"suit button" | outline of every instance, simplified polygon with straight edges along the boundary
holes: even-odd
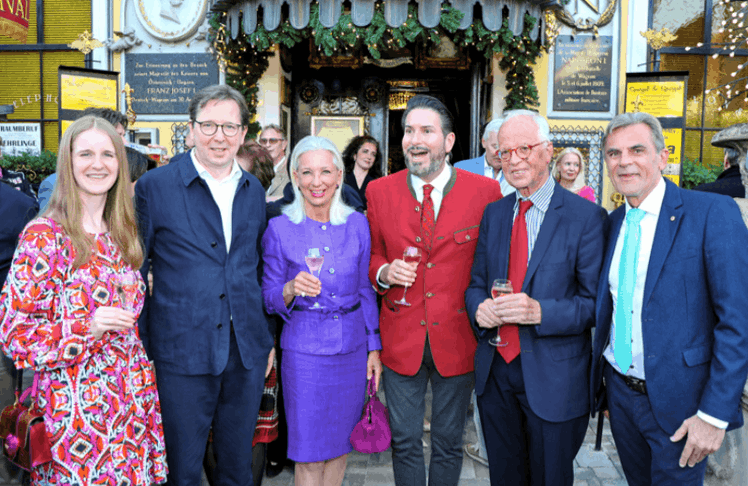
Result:
[[[470,235],[466,235],[465,239],[469,241],[471,239]]]
[[[421,320],[420,323],[422,326],[425,326],[426,324],[425,320]]]
[[[211,241],[211,247],[215,247],[217,246],[217,242],[213,241],[212,243]]]
[[[325,245],[324,250],[327,252],[331,251],[330,250],[330,248],[326,246]]]
[[[330,274],[334,274],[335,273],[335,269],[334,268],[330,268],[329,271]]]
[[[420,206],[416,206],[415,209],[416,212],[420,212]]]
[[[421,238],[417,236],[415,239],[416,242],[421,242]]]
[[[429,292],[429,293],[426,294],[426,297],[429,298],[433,297],[434,295],[434,294]]]
[[[337,316],[336,314],[333,318],[334,320],[338,320],[339,318],[338,314]]]
[[[426,265],[427,268],[433,268],[435,265],[433,263],[429,262]]]
[[[327,228],[326,224],[325,226],[324,224],[321,228],[322,230],[326,230]]]
[[[221,300],[224,300],[226,297],[226,295],[224,294],[222,294],[219,296]]]
[[[221,323],[220,322],[217,326],[217,330],[218,328],[219,330],[223,328],[221,327],[223,327]]]

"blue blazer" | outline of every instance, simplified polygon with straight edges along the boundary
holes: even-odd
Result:
[[[255,177],[243,171],[237,189],[233,204],[231,249],[227,255],[219,210],[206,184],[199,176],[190,158],[185,158],[151,171],[140,178],[136,186],[136,200],[146,257],[142,275],[147,275],[149,257],[153,276],[153,295],[146,300],[146,307],[139,321],[140,334],[150,358],[160,367],[167,368],[174,373],[189,375],[221,373],[227,364],[232,323],[242,362],[247,370],[255,366],[266,366],[268,353],[273,345],[273,330],[263,311],[259,272],[261,239],[266,226],[264,190]]]
[[[540,302],[543,322],[539,325],[520,326],[521,362],[527,397],[532,411],[543,419],[552,422],[566,421],[589,413],[588,387],[591,350],[591,329],[594,323],[595,297],[603,254],[605,229],[608,218],[605,210],[565,190],[555,182],[555,188],[530,259],[521,291]],[[474,316],[479,304],[489,297],[493,279],[507,278],[514,205],[517,197],[515,193],[487,206],[482,221],[471,274],[471,281],[466,293],[466,308],[479,341],[475,359],[476,394],[483,395],[493,359],[503,359],[487,341],[498,331],[477,327]]]
[[[20,234],[28,222],[36,216],[37,210],[37,202],[31,197],[7,184],[0,182],[0,229],[0,291],[8,274]]]
[[[742,425],[741,396],[748,372],[748,313],[746,307],[748,264],[748,234],[735,201],[724,196],[681,189],[667,180],[666,190],[656,230],[645,283],[642,313],[645,375],[649,399],[656,421],[669,434],[673,434],[684,420],[699,411],[728,422],[731,429]],[[625,205],[611,213],[611,224],[597,298],[595,338],[590,396],[594,412],[601,407],[603,352],[609,340],[612,314],[612,299],[609,289],[608,276],[617,238],[625,215]]]
[[[455,168],[466,170],[466,171],[480,175],[484,175],[484,155],[471,159],[464,160],[454,164]]]

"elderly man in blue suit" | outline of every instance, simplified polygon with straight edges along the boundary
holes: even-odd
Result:
[[[483,175],[499,182],[502,194],[505,197],[516,190],[507,180],[502,169],[502,163],[498,155],[498,133],[503,122],[503,118],[493,120],[486,125],[482,138],[482,145],[485,151],[483,155],[476,158],[461,161],[454,164],[455,167],[480,175]]]
[[[681,189],[660,175],[669,160],[659,120],[646,113],[628,113],[616,116],[607,127],[603,140],[604,156],[613,185],[626,199],[626,204],[613,212],[597,298],[595,341],[590,395],[594,410],[602,409],[606,397],[613,435],[629,485],[703,485],[707,455],[719,449],[726,430],[742,426],[741,396],[748,372],[748,314],[745,309],[748,256],[740,249],[748,247],[748,233],[734,201],[728,197]]]
[[[222,84],[202,89],[189,104],[190,130],[196,144],[189,157],[149,172],[136,184],[136,196],[146,256],[153,273],[153,291],[139,324],[142,338],[149,356],[155,362],[169,465],[168,483],[172,485],[200,485],[202,461],[209,431],[213,429],[213,447],[218,460],[213,480],[220,485],[251,484],[252,441],[266,374],[272,361],[273,333],[263,311],[259,281],[260,243],[266,224],[264,190],[256,178],[240,169],[234,157],[246,134],[250,116],[244,97],[234,89]]]
[[[589,419],[588,389],[591,346],[591,329],[594,323],[595,297],[601,265],[607,214],[604,210],[564,189],[550,177],[548,168],[553,151],[547,120],[532,112],[519,109],[507,114],[498,136],[499,153],[507,179],[517,190],[514,194],[488,205],[482,218],[469,287],[466,292],[466,308],[479,339],[475,360],[476,395],[487,448],[491,484],[512,486],[535,485],[573,485],[573,461],[582,444]],[[511,280],[513,293],[495,299],[491,298],[494,279]]]

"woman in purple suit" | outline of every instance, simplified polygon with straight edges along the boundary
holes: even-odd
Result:
[[[367,378],[374,377],[378,389],[381,370],[379,352],[381,348],[375,293],[368,280],[370,249],[370,235],[367,219],[340,201],[345,169],[337,148],[328,139],[310,136],[301,140],[294,149],[290,162],[295,200],[285,207],[281,216],[270,220],[262,241],[264,262],[263,297],[268,312],[280,315],[285,322],[281,336],[281,347],[284,353],[281,369],[288,426],[288,457],[296,462],[295,485],[341,485],[343,480],[347,454],[352,450],[349,437],[362,412]]]

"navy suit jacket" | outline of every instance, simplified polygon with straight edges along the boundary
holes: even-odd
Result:
[[[748,313],[746,307],[748,264],[748,234],[735,201],[725,196],[680,189],[667,180],[666,190],[656,230],[645,283],[642,312],[642,325],[645,375],[649,402],[659,425],[669,434],[673,434],[685,419],[699,411],[729,423],[729,429],[742,425],[741,396],[748,372]],[[625,216],[625,205],[611,213],[611,227],[598,291],[592,377],[590,394],[594,410],[601,408],[603,352],[609,340],[612,314],[612,299],[609,288],[608,277],[618,234]]]
[[[36,216],[37,210],[37,202],[31,197],[0,181],[0,227],[0,291],[7,276],[18,241],[19,236],[28,222]]]
[[[454,167],[473,173],[480,175],[484,175],[484,155],[471,159],[467,159],[456,163],[455,162]]]
[[[546,421],[559,422],[589,414],[588,386],[591,349],[591,329],[594,323],[595,299],[604,246],[604,231],[608,220],[606,211],[555,184],[555,188],[530,258],[522,291],[541,304],[542,320],[540,325],[519,326],[521,350],[521,363],[528,401],[533,412]],[[517,195],[515,193],[487,206],[480,226],[479,237],[466,298],[467,311],[479,341],[475,359],[476,394],[482,395],[488,379],[493,359],[503,359],[487,341],[498,331],[477,327],[475,315],[479,304],[489,297],[493,279],[507,279],[514,206]]]
[[[136,201],[146,255],[153,273],[153,292],[139,321],[141,337],[149,355],[158,365],[175,373],[189,375],[221,373],[227,364],[232,323],[242,362],[247,370],[255,366],[266,366],[268,354],[274,343],[271,326],[263,311],[259,274],[261,238],[266,226],[265,193],[260,183],[254,176],[242,171],[233,204],[231,247],[227,255],[220,213],[207,185],[199,176],[190,158],[186,158],[150,171],[140,178],[136,186]],[[147,259],[142,272],[147,276],[148,264]]]

